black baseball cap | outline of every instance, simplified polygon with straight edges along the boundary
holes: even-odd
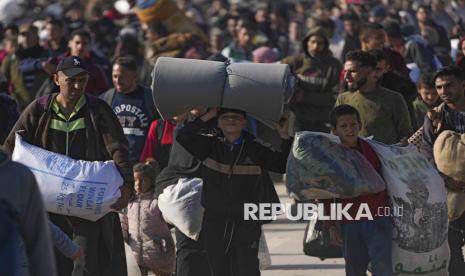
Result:
[[[61,60],[57,66],[56,71],[57,72],[62,71],[66,76],[71,77],[72,77],[80,73],[84,72],[88,73],[88,71],[84,69],[82,60],[78,57],[74,56],[68,56]]]

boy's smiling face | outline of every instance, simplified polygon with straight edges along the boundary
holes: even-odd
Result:
[[[359,130],[360,132],[360,124],[357,119],[356,115],[351,114],[348,114],[337,117],[336,126],[332,128],[332,133],[340,138],[342,145],[349,147],[354,147],[357,145]]]
[[[229,112],[221,114],[218,118],[218,127],[222,130],[224,134],[233,134],[239,133],[239,135],[246,126],[246,119],[244,115],[240,113],[230,112]]]

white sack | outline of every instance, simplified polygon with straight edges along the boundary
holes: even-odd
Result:
[[[384,145],[375,141],[368,141],[376,152],[382,164],[383,176],[387,184],[388,191],[393,207],[393,211],[399,210],[399,206],[403,208],[402,215],[398,214],[393,216],[394,225],[392,250],[394,275],[417,275],[440,276],[447,275],[447,268],[450,256],[447,238],[448,229],[447,206],[447,195],[443,180],[435,169],[424,156],[419,153],[414,146],[404,147]]]
[[[73,159],[61,154],[51,152],[27,143],[22,140],[20,135],[16,134],[15,147],[13,152],[12,159],[27,166],[34,174],[42,195],[46,209],[49,212],[63,215],[74,216],[93,221],[98,220],[106,214],[111,211],[110,205],[117,201],[121,194],[119,188],[123,184],[123,180],[113,161],[107,161],[103,162],[97,161],[93,162]]]
[[[201,204],[201,198],[203,181],[198,178],[180,178],[177,184],[169,186],[163,190],[163,192],[158,199],[158,206],[166,222],[175,226],[185,235],[194,240],[198,240],[202,225],[204,210]]]

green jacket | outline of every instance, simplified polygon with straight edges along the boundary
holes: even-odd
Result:
[[[398,93],[378,86],[376,90],[368,93],[352,92],[345,92],[340,94],[336,102],[336,106],[343,104],[351,105],[359,111],[361,119],[361,130],[359,134],[364,137],[374,136],[374,140],[387,144],[391,144],[398,143],[403,137],[409,137],[412,133],[412,128],[409,114],[406,103],[402,96]]]
[[[413,103],[413,108],[415,116],[416,123],[415,128],[416,129],[420,128],[423,125],[425,116],[427,112],[431,110],[433,108],[441,104],[442,101],[439,98],[437,102],[436,102],[434,106],[430,107],[420,98],[422,97],[417,97]]]
[[[127,276],[124,254],[124,244],[119,219],[117,213],[111,212],[95,222],[73,217],[54,214],[49,214],[50,220],[71,236],[74,236],[74,240],[86,251],[84,257],[80,258],[74,269],[73,275],[84,275],[81,270],[86,269],[89,274],[97,275],[99,271],[106,271],[98,275]],[[118,119],[110,107],[102,100],[86,94],[85,99],[85,105],[81,108],[85,112],[84,117],[86,144],[84,150],[85,160],[96,161],[113,160],[123,179],[123,184],[132,190],[134,185],[132,166],[129,160],[128,144]],[[37,99],[27,106],[10,133],[3,146],[4,150],[11,154],[15,146],[15,132],[21,131],[22,138],[27,142],[47,150],[53,148],[50,137],[53,111],[53,102],[58,94],[54,93]],[[99,262],[90,262],[95,259],[99,259]],[[64,271],[58,271],[61,276]],[[60,268],[65,269],[65,264]]]

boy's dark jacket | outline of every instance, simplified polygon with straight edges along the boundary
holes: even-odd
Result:
[[[206,136],[199,134],[200,130],[206,127],[206,123],[199,119],[187,124],[178,133],[177,140],[183,147],[202,162],[201,171],[201,177],[204,181],[202,195],[202,204],[205,209],[205,215],[207,219],[229,220],[234,219],[243,219],[244,203],[258,203],[262,202],[271,203],[279,202],[270,178],[265,170],[281,173],[285,173],[287,159],[293,140],[283,140],[281,152],[275,151],[261,144],[249,133],[243,132],[241,143],[233,144],[225,143],[223,137],[215,136]]]

